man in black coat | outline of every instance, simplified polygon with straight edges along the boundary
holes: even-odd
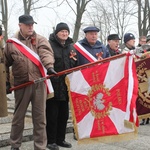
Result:
[[[110,34],[107,38],[107,47],[111,56],[113,56],[121,53],[122,52],[118,49],[119,45],[120,38],[119,38],[118,34]]]
[[[54,97],[48,100],[47,99],[46,107],[47,127],[46,126],[47,132],[47,142],[48,140],[47,147],[51,150],[59,150],[59,146],[65,147],[67,148],[71,148],[72,146],[71,144],[65,141],[65,137],[67,122],[69,115],[69,110],[68,103],[69,101],[67,87],[65,83],[65,76],[67,75],[60,75],[62,76],[51,77],[51,81],[54,89]],[[54,52],[55,63],[54,64],[54,69],[57,73],[58,72],[77,66],[77,63],[76,52],[73,46],[73,41],[69,36],[70,31],[68,26],[66,23],[60,22],[62,23],[57,24],[56,29],[54,33],[50,34],[49,41],[51,45]],[[47,73],[51,75],[51,71]]]

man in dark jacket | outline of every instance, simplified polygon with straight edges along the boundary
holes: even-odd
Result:
[[[79,65],[81,65],[89,63],[93,61],[99,60],[105,58],[109,57],[110,55],[108,50],[98,39],[98,35],[99,29],[97,27],[91,26],[89,27],[87,27],[83,30],[85,34],[85,38],[81,40],[76,43],[75,42],[75,47],[78,51],[77,52],[79,61]]]
[[[106,58],[110,56],[109,50],[98,40],[98,32],[100,31],[97,27],[93,26],[88,26],[90,27],[87,27],[83,30],[85,34],[85,38],[84,38],[81,40],[75,43],[74,46],[76,48],[78,57],[78,65],[83,65],[89,63]],[[77,138],[74,132],[74,139],[76,140]]]
[[[119,41],[120,39],[118,35],[119,34],[110,34],[107,38],[107,47],[109,51],[111,56],[113,56],[121,53],[122,52],[118,49],[119,45]]]
[[[65,137],[67,121],[68,119],[69,113],[68,100],[69,102],[67,87],[65,83],[65,75],[62,75],[57,77],[52,77],[51,80],[54,90],[54,98],[47,100],[46,107],[47,127],[47,141],[48,139],[47,147],[51,150],[57,150],[59,149],[58,145],[63,147],[70,148],[73,146],[69,143],[65,141]],[[77,66],[77,62],[76,53],[73,46],[72,47],[73,41],[69,36],[70,31],[68,25],[65,23],[60,22],[62,23],[57,24],[56,29],[54,33],[50,34],[49,41],[51,45],[54,52],[55,63],[54,64],[54,69],[57,73],[58,72]]]

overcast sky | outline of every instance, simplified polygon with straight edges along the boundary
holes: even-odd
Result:
[[[35,28],[36,32],[45,36],[48,38],[49,35],[52,31],[53,33],[53,27],[55,27],[57,23],[61,22],[65,22],[69,25],[72,35],[72,28],[74,20],[74,14],[72,13],[70,13],[70,11],[66,5],[63,5],[55,9],[55,13],[53,9],[48,8],[44,8],[37,10],[35,11],[37,12],[32,11],[31,14],[36,22],[38,23],[34,25],[34,30]],[[21,8],[18,1],[19,0],[13,0],[13,3],[12,0],[9,4],[9,11],[12,7],[12,6],[14,3],[16,1],[16,4],[14,6],[12,11],[11,12],[9,19],[9,31],[10,37],[14,33],[19,29],[18,26],[18,17],[23,14],[23,9],[24,8],[20,9]],[[58,16],[57,14],[58,12]]]
[[[70,10],[69,6],[68,6],[64,4],[56,8],[55,9],[55,13],[53,9],[44,8],[37,10],[35,11],[37,12],[32,11],[31,14],[36,22],[38,23],[34,25],[34,27],[35,31],[40,34],[46,37],[47,39],[49,36],[49,34],[53,32],[53,27],[54,27],[60,22],[65,22],[69,25],[71,32],[70,36],[72,37],[74,26],[75,20],[75,16]],[[9,36],[11,36],[19,29],[18,26],[18,17],[23,14],[23,6],[21,2],[23,0],[20,0],[18,3],[18,0],[13,0],[8,3],[9,5],[9,10],[13,9],[12,10],[10,15],[9,24],[8,29],[9,27]],[[128,32],[132,32],[138,38],[137,26],[136,24],[133,26],[129,27]],[[82,28],[79,30],[82,31]],[[12,6],[13,4],[13,8]],[[51,6],[52,8],[52,5]]]

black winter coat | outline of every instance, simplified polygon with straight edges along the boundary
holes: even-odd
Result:
[[[121,54],[121,51],[119,50],[115,50],[117,51],[112,50],[109,45],[105,46],[107,47],[111,56],[118,55],[116,54]]]
[[[50,35],[49,40],[49,41],[54,52],[54,57],[55,61],[54,66],[54,70],[57,72],[64,71],[64,70],[72,68],[77,66],[78,61],[73,59],[74,58],[70,58],[70,54],[72,50],[75,52],[77,52],[76,51],[73,46],[73,41],[69,36],[64,45],[61,44],[55,34],[54,33]],[[67,75],[62,75],[58,77],[52,77],[50,78],[54,89],[54,98],[52,99],[63,101],[68,101],[68,94],[67,87],[65,83],[65,76]],[[73,56],[76,57],[77,59],[77,56]]]

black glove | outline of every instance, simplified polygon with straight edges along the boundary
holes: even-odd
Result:
[[[11,87],[10,82],[6,82],[6,94],[10,94],[11,93],[10,89]]]
[[[53,69],[55,68],[50,67],[52,68],[48,68],[47,71],[48,76],[49,75],[53,74],[57,74],[57,72]]]

